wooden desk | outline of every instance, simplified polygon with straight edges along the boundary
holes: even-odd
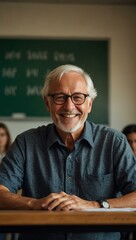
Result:
[[[0,232],[10,232],[31,231],[33,228],[33,231],[40,231],[44,230],[49,231],[61,231],[67,232],[72,231],[77,232],[106,231],[108,232],[113,231],[136,231],[136,212],[78,212],[74,211],[66,212],[59,212],[51,211],[53,212],[45,211],[35,211],[13,210],[15,211],[9,210],[0,210]]]

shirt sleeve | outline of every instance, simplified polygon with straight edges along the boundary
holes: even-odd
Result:
[[[136,190],[136,159],[124,135],[120,135],[120,136],[116,138],[114,146],[114,152],[113,157],[114,155],[114,167],[115,171],[114,172],[115,176],[114,177],[116,184],[117,188],[123,195]]]

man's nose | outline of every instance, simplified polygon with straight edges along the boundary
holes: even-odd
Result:
[[[70,110],[75,108],[75,104],[73,103],[71,98],[69,97],[68,97],[66,102],[64,104],[65,109],[70,109]]]

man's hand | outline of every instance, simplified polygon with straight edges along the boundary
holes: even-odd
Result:
[[[75,210],[83,210],[89,208],[96,208],[100,207],[98,203],[94,201],[90,201],[84,200],[74,195],[70,195],[65,193],[66,192],[62,192],[58,193],[52,193],[46,197],[41,199],[34,199],[30,201],[30,207],[33,209],[38,209],[53,210],[60,211],[60,210],[64,211]]]
[[[84,200],[74,195],[70,195],[65,193],[65,192],[56,193],[52,193],[50,194],[46,197],[39,199],[31,198],[18,195],[10,192],[9,189],[2,185],[0,185],[0,209],[4,209],[29,210],[50,210],[48,211],[54,210],[58,211],[63,210],[63,211],[76,210],[83,210],[87,208],[98,208],[100,204],[94,201],[90,201]]]

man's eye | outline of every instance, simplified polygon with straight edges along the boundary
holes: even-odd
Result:
[[[61,96],[63,95],[59,96],[56,96],[55,100],[56,99],[58,101],[64,101],[65,100],[65,96]]]
[[[73,96],[73,100],[76,101],[81,101],[82,99],[82,97],[77,95],[78,96]]]

